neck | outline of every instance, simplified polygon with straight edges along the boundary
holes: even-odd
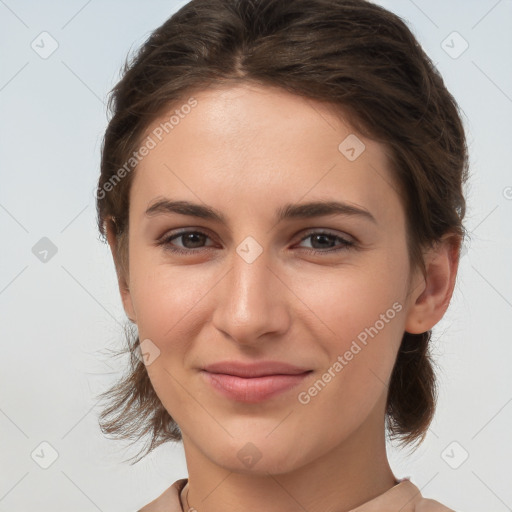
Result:
[[[273,474],[269,473],[236,472],[216,464],[205,456],[183,432],[183,440],[189,475],[189,482],[187,492],[189,506],[199,512],[225,512],[263,510],[267,512],[295,512],[302,509],[311,512],[345,512],[361,505],[387,491],[397,483],[387,460],[384,427],[376,432],[375,422],[367,422],[342,443],[305,465],[286,473]]]

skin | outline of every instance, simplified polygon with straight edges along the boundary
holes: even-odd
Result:
[[[181,428],[189,478],[189,504],[200,512],[245,510],[250,511],[347,511],[381,494],[397,484],[386,457],[384,420],[387,388],[403,332],[420,333],[432,328],[444,315],[452,294],[458,265],[457,248],[448,240],[426,253],[427,279],[418,270],[409,276],[404,214],[383,145],[357,134],[367,147],[355,161],[349,161],[337,148],[354,130],[327,106],[275,88],[246,84],[205,90],[193,95],[198,104],[138,165],[130,195],[129,238],[129,275],[119,275],[119,286],[126,313],[138,326],[140,340],[150,339],[161,353],[147,368],[150,380],[162,403]],[[313,369],[302,385],[258,404],[237,403],[217,393],[200,375],[200,366],[226,359],[248,361],[277,360]],[[297,393],[308,390],[366,328],[371,326],[397,302],[403,307],[307,405],[299,402]],[[343,201],[369,211],[377,222],[346,215],[275,221],[273,212],[284,204],[319,200]],[[174,213],[145,216],[146,208],[162,197],[207,205],[225,214],[227,224]],[[157,241],[184,228],[208,235],[192,241],[177,237],[167,245],[190,250],[189,255],[173,254]],[[250,264],[235,249],[250,235],[264,251]],[[237,454],[250,442],[261,457],[253,466],[244,465]],[[328,230],[334,239],[303,238],[312,230]],[[355,241],[355,246],[332,252],[342,246],[336,236]],[[150,126],[147,134],[169,117],[168,113]],[[116,240],[111,231],[107,236],[114,255]],[[323,251],[312,255],[307,249]]]

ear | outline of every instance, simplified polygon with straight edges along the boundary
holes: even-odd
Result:
[[[124,265],[119,253],[119,241],[116,235],[115,221],[110,216],[106,221],[106,231],[108,243],[110,247],[115,265],[119,289],[124,309],[131,322],[136,323],[136,316],[131,297],[129,285],[129,274],[127,266]]]
[[[424,255],[426,271],[425,277],[419,272],[420,277],[413,285],[405,327],[405,331],[412,334],[420,334],[429,330],[441,320],[447,309],[453,293],[458,268],[461,239],[452,233],[448,233]]]

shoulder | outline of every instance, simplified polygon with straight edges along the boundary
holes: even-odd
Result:
[[[180,492],[186,484],[188,480],[187,477],[176,481],[158,497],[136,512],[182,512],[182,508],[180,498]]]
[[[415,512],[455,512],[454,510],[447,507],[437,501],[431,499],[421,498],[416,505]]]
[[[437,501],[423,497],[419,489],[408,479],[403,479],[400,483],[382,495],[353,510],[352,512],[387,512],[395,509],[399,505],[402,512],[455,512],[454,510],[447,507]],[[182,512],[180,497],[180,493],[189,479],[185,478],[176,481],[158,497],[136,512]]]
[[[404,479],[400,484],[404,487],[408,487],[408,493],[414,496],[413,500],[414,512],[455,512],[455,511],[447,507],[439,502],[432,499],[427,498],[423,497],[419,489],[408,479]]]
[[[352,512],[395,512],[399,510],[402,512],[456,512],[431,499],[424,498],[419,489],[407,478],[403,478],[399,483],[382,494],[351,511]]]

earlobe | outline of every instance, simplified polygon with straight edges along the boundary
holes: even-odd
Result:
[[[123,284],[119,283],[119,287],[122,299],[123,307],[128,318],[132,323],[136,323],[136,317],[129,289],[125,284],[125,282],[121,283]]]
[[[115,227],[115,223],[111,217],[106,222],[106,231],[108,243],[111,251],[115,266],[119,290],[125,312],[131,322],[136,324],[136,317],[131,297],[129,284],[127,280],[128,270],[119,257],[118,247],[119,241],[116,235]]]
[[[449,305],[454,289],[459,260],[460,238],[452,234],[447,234],[431,249],[425,255],[426,276],[421,278],[420,286],[416,284],[416,287],[411,294],[411,300],[405,326],[405,331],[412,334],[420,334],[429,330],[441,320]]]

